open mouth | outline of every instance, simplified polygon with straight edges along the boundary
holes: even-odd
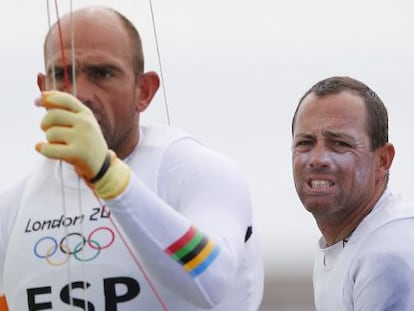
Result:
[[[309,185],[312,189],[327,189],[333,186],[335,184],[331,181],[327,180],[312,179],[314,180],[310,180]]]

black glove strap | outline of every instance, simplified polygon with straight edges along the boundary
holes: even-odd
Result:
[[[94,183],[100,180],[105,174],[109,168],[111,163],[111,156],[109,152],[108,152],[105,157],[104,161],[100,169],[96,175],[96,176],[90,179],[89,181],[90,183]]]

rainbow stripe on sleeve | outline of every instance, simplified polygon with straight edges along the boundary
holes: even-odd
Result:
[[[215,245],[213,241],[208,239],[204,234],[192,226],[184,235],[165,249],[165,252],[169,254],[172,258],[182,265],[185,270],[193,277],[197,276],[207,269],[209,265],[213,262],[218,255],[219,251],[219,247]]]

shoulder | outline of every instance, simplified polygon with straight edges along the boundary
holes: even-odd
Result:
[[[370,250],[389,248],[397,249],[406,247],[409,241],[414,242],[414,201],[406,200],[399,196],[389,193],[385,193],[375,208],[360,225],[361,229],[357,229],[358,233],[359,237],[363,243],[365,249]]]
[[[140,126],[140,131],[141,135],[140,142],[141,147],[144,146],[166,146],[178,140],[185,138],[194,138],[188,133],[184,130],[179,128],[161,124],[153,123],[147,123]]]
[[[36,187],[46,187],[47,183],[54,177],[54,162],[50,160],[42,160],[37,162],[34,168],[27,175],[16,182],[0,190],[0,240],[4,237],[8,237],[19,211],[21,203],[25,193],[30,189]]]
[[[350,287],[351,292],[349,296],[357,297],[355,306],[369,305],[371,310],[387,310],[390,305],[396,306],[395,310],[406,310],[406,306],[414,306],[414,218],[407,217],[391,221],[379,227],[367,236],[356,251],[350,267],[348,276],[349,278],[347,283]]]
[[[4,189],[0,190],[0,223],[3,234],[4,225],[11,219],[14,219],[17,213],[21,196],[24,189],[25,184],[26,180],[24,179],[14,184],[9,186]]]
[[[374,209],[359,226],[350,240],[350,245],[354,248],[351,268],[355,273],[363,271],[369,271],[369,273],[379,273],[383,275],[382,279],[388,276],[392,277],[399,274],[403,275],[408,267],[412,271],[414,271],[414,203],[409,201],[404,200],[400,197],[387,192],[381,199]],[[411,277],[414,282],[414,273]]]
[[[359,270],[363,269],[372,273],[376,272],[382,275],[382,279],[387,277],[392,278],[399,276],[406,276],[411,270],[411,282],[414,283],[414,217],[406,216],[398,219],[394,219],[378,227],[367,235],[361,242],[354,256],[353,265],[355,269]]]
[[[412,230],[414,223],[414,202],[410,201],[404,200],[399,196],[385,192],[373,209],[358,226],[352,235],[351,240],[351,244],[361,245],[360,254],[369,251],[373,251],[378,248],[383,249],[386,247],[400,247],[404,245],[403,241],[410,239],[414,239],[414,230]]]
[[[414,247],[412,247],[414,244],[414,216],[406,216],[395,219],[383,224],[367,235],[363,243],[363,248],[362,253],[369,251],[379,251],[387,249],[394,250],[406,249],[411,251],[414,256]]]
[[[180,167],[190,171],[195,175],[202,174],[208,176],[224,178],[227,176],[237,176],[237,178],[245,179],[244,173],[238,164],[228,156],[216,150],[210,148],[198,140],[192,137],[183,137],[183,138],[175,141],[166,149],[162,159],[162,166],[176,167],[176,168]]]
[[[152,156],[156,152],[160,157],[160,161],[164,169],[177,166],[210,169],[216,168],[221,170],[224,168],[240,173],[240,169],[233,160],[227,156],[208,147],[200,140],[185,130],[180,128],[171,126],[154,123],[147,123],[140,126],[141,137],[138,150],[143,155],[148,149]]]
[[[0,257],[1,255],[0,262],[4,259],[4,255],[7,247],[9,238],[14,224],[17,216],[20,204],[20,200],[25,184],[25,179],[17,183],[10,186],[0,191]]]
[[[160,162],[160,166],[158,178],[158,188],[160,193],[167,198],[168,202],[187,202],[198,202],[198,206],[215,205],[222,208],[224,205],[229,210],[233,207],[237,208],[239,211],[244,209],[250,216],[251,204],[251,197],[250,188],[245,174],[241,167],[232,159],[226,155],[210,148],[199,141],[191,137],[184,137],[181,139],[177,140],[172,143],[165,149]]]

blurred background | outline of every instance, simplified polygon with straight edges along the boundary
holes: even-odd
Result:
[[[397,153],[391,173],[390,187],[396,192],[410,197],[412,190],[411,177],[414,167],[411,135],[414,131],[412,93],[414,78],[414,6],[411,1],[359,0],[288,0],[153,0],[152,4],[159,47],[157,52],[150,2],[145,0],[82,0],[72,2],[74,9],[88,5],[101,5],[113,7],[127,16],[137,26],[143,39],[147,70],[161,71],[158,52],[161,60],[167,103],[161,90],[143,117],[143,121],[167,123],[166,105],[169,109],[172,125],[187,130],[212,148],[233,158],[243,169],[250,183],[256,223],[255,232],[260,235],[266,272],[265,294],[261,311],[278,310],[300,311],[313,310],[311,278],[314,251],[319,234],[312,216],[305,211],[296,196],[291,173],[291,118],[299,98],[315,82],[332,75],[348,75],[363,81],[376,91],[388,107],[390,119],[390,140],[396,145]],[[33,145],[44,137],[38,127],[42,111],[34,107],[33,102],[39,93],[36,84],[36,73],[43,70],[42,44],[48,28],[46,1],[32,0],[1,1],[0,19],[1,61],[0,89],[2,94],[2,111],[0,115],[1,147],[0,187],[4,188],[25,175],[38,157]],[[69,1],[57,1],[62,15],[70,10]]]

